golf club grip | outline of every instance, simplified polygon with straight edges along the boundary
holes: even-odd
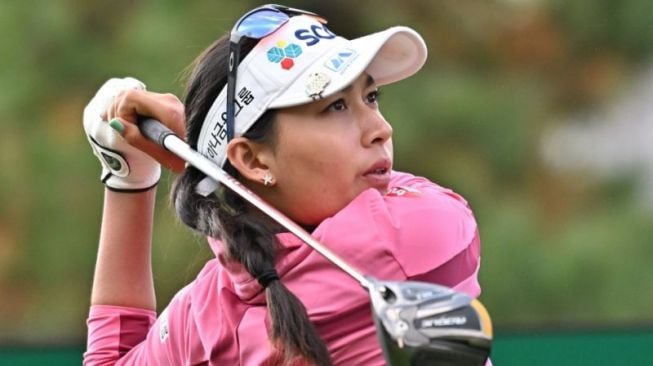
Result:
[[[157,120],[152,118],[139,118],[138,123],[139,129],[144,136],[160,145],[165,148],[164,141],[165,138],[170,135],[175,135],[175,133],[163,124]]]

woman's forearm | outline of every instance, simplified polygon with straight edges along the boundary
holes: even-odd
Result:
[[[156,305],[151,262],[151,243],[156,187],[147,191],[139,193],[120,193],[105,189],[105,195],[100,238],[91,299],[91,304],[115,305],[155,310]]]

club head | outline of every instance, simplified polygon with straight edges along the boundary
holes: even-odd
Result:
[[[373,312],[379,338],[387,360],[391,366],[416,365],[432,365],[451,366],[484,365],[490,353],[492,338],[492,324],[486,309],[480,302],[463,293],[454,291],[446,287],[428,283],[408,281],[404,282],[382,281],[371,279],[369,287]]]

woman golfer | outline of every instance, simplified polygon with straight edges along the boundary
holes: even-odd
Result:
[[[476,222],[464,198],[424,178],[393,170],[392,126],[379,111],[379,87],[411,76],[423,66],[427,54],[423,39],[411,28],[395,27],[351,41],[339,37],[326,27],[326,21],[311,13],[279,6],[264,6],[243,15],[229,35],[219,39],[199,57],[188,82],[184,105],[173,95],[148,92],[142,83],[133,78],[111,79],[102,86],[84,111],[84,129],[103,167],[101,179],[106,187],[101,232],[88,321],[88,346],[83,362],[88,365],[124,364],[135,365],[381,365],[386,364],[375,331],[368,294],[361,285],[231,191],[144,138],[135,124],[139,116],[152,116],[184,136],[189,145],[237,178],[242,184],[312,233],[321,243],[365,273],[385,280],[412,280],[437,283],[478,297],[479,240]],[[157,318],[150,254],[155,188],[160,176],[160,162],[179,173],[171,192],[176,210],[183,223],[207,237],[216,258],[207,262],[195,280],[179,291]]]

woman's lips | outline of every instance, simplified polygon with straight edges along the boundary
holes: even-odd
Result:
[[[369,168],[363,175],[363,176],[369,183],[372,187],[382,189],[386,189],[389,184],[390,180],[391,170],[391,162],[387,159],[383,159],[378,161]]]

